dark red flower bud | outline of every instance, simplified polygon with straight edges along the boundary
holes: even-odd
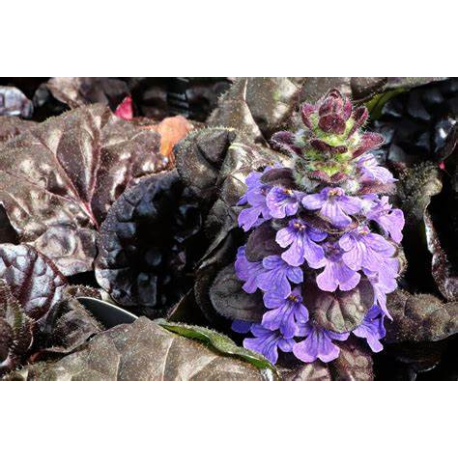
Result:
[[[382,135],[375,133],[371,133],[367,132],[362,135],[361,140],[359,146],[353,153],[353,158],[356,158],[371,150],[377,149],[384,143],[384,139]]]
[[[334,133],[339,135],[345,132],[346,122],[349,117],[349,111],[351,115],[351,105],[349,107],[341,93],[334,89],[329,92],[322,100],[318,112],[320,118],[319,121],[319,127],[324,131],[330,133]]]
[[[360,107],[355,110],[354,109],[353,116],[354,124],[350,131],[348,135],[348,137],[350,137],[360,128],[364,125],[368,118],[369,114],[369,113],[366,107]]]
[[[320,170],[316,170],[309,173],[309,178],[313,180],[320,181],[327,185],[334,185],[342,183],[348,178],[348,175],[342,172],[338,172],[331,176],[330,176],[325,172]]]
[[[322,152],[326,152],[334,154],[341,154],[345,153],[349,149],[344,145],[334,146],[330,145],[324,141],[318,139],[314,139],[310,141],[310,145],[314,148]]]
[[[346,124],[345,119],[341,116],[334,114],[322,116],[319,121],[319,127],[325,132],[330,133],[334,133],[340,135],[345,132]]]
[[[315,111],[315,106],[307,103],[305,103],[302,107],[301,111],[302,121],[307,128],[312,129],[313,127],[310,117]]]
[[[293,155],[300,154],[301,149],[295,145],[296,137],[294,133],[285,131],[281,131],[274,134],[271,139],[271,143],[276,147],[285,152]]]

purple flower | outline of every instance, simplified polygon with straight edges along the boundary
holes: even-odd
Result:
[[[378,182],[382,184],[386,184],[391,183],[397,181],[393,176],[389,170],[379,165],[376,157],[371,154],[366,153],[360,157],[357,163],[357,168],[360,182]]]
[[[384,325],[384,315],[379,306],[373,306],[368,312],[365,317],[362,324],[352,331],[355,336],[366,339],[368,344],[373,352],[379,352],[383,350],[383,346],[380,342],[380,339],[385,338],[386,332]]]
[[[254,171],[247,175],[246,180],[245,178],[245,183],[247,186],[247,190],[243,197],[239,200],[238,205],[244,205],[248,202],[247,201],[246,195],[248,191],[257,189],[258,188],[262,186],[261,179],[263,173]]]
[[[338,187],[334,188],[327,187],[317,194],[306,195],[302,200],[302,203],[305,208],[309,210],[316,210],[320,209],[319,215],[323,218],[327,220],[332,224],[340,228],[348,226],[352,220],[348,215],[352,215],[358,213],[362,207],[362,203],[360,199],[355,197],[346,196],[344,190]]]
[[[243,290],[248,293],[253,293],[258,289],[257,283],[257,279],[259,274],[265,272],[261,261],[257,262],[251,262],[247,260],[245,253],[245,246],[243,246],[238,249],[235,264],[235,269],[237,277],[241,280],[245,282],[243,286]]]
[[[232,331],[233,331],[240,334],[246,334],[251,330],[252,322],[245,321],[241,320],[234,320],[232,323],[231,327]]]
[[[375,198],[372,199],[372,205],[367,213],[367,219],[374,221],[379,224],[379,225],[386,235],[390,236],[394,242],[399,243],[401,242],[403,237],[402,232],[405,222],[404,215],[401,209],[392,209],[387,196],[383,196],[381,199]]]
[[[262,324],[266,329],[273,330],[280,330],[284,337],[288,339],[294,337],[299,330],[297,323],[298,320],[304,321],[308,321],[308,312],[306,308],[303,304],[303,300],[300,292],[300,288],[296,287],[289,296],[285,298],[275,290],[267,292],[264,296],[264,305],[271,310],[265,313],[262,320]]]
[[[309,226],[301,219],[294,219],[289,222],[288,226],[278,231],[276,237],[276,241],[282,248],[291,247],[282,254],[282,258],[291,266],[301,266],[306,259],[309,266],[313,268],[317,266],[321,262],[324,257],[324,251],[322,247],[315,243],[322,241],[327,237],[326,233],[313,228]]]
[[[292,216],[296,214],[299,207],[300,201],[304,194],[303,193],[279,186],[275,186],[268,192],[266,199],[266,203],[272,217],[277,218],[284,218],[287,216]]]
[[[266,185],[261,182],[262,173],[256,172],[252,172],[246,177],[246,182],[248,189],[244,196],[239,200],[238,204],[241,205],[249,204],[249,207],[242,210],[239,215],[238,220],[239,226],[243,228],[245,232],[249,231],[252,228],[258,226],[271,218],[269,209],[266,203],[266,197],[271,188],[271,185]]]
[[[295,344],[293,348],[294,355],[300,360],[306,363],[312,363],[318,359],[325,363],[335,360],[339,356],[340,350],[333,342],[333,340],[344,341],[348,339],[350,333],[344,333],[340,334],[322,328],[308,322],[300,326],[300,330],[299,335],[305,337],[305,339]]]
[[[345,252],[342,257],[344,263],[351,269],[355,271],[365,268],[373,272],[377,272],[385,268],[386,262],[395,255],[396,248],[383,237],[381,235],[371,233],[366,225],[344,234],[339,241],[339,245]]]
[[[337,244],[327,243],[323,245],[325,252],[325,258],[323,259],[318,267],[324,267],[324,271],[317,276],[316,281],[319,288],[324,291],[334,292],[338,288],[343,291],[349,291],[356,287],[360,281],[361,275],[348,267],[343,261],[342,258],[344,253]]]
[[[291,292],[291,287],[288,280],[296,284],[299,284],[303,282],[303,271],[298,267],[289,266],[280,256],[275,255],[271,256],[268,256],[261,262],[264,269],[263,273],[259,273],[257,277],[257,286],[265,292],[275,290],[281,295],[286,298]]]
[[[376,302],[387,316],[392,319],[387,307],[386,295],[397,289],[397,283],[396,279],[399,271],[399,261],[395,258],[390,258],[385,264],[384,268],[377,272],[373,272],[366,269],[362,270],[369,280],[373,288],[375,296]]]
[[[295,343],[293,339],[287,339],[278,331],[274,331],[267,329],[261,325],[256,324],[251,327],[251,331],[255,338],[246,338],[243,343],[244,347],[257,352],[263,355],[274,365],[278,359],[278,348],[284,352],[291,352]]]

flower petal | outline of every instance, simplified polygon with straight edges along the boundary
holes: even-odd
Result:
[[[306,196],[302,199],[302,204],[306,209],[311,210],[315,210],[319,209],[323,206],[326,201],[326,196],[321,193],[316,193],[318,194],[310,194]]]

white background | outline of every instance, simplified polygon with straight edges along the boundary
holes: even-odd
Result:
[[[240,382],[200,382],[195,383],[163,382],[139,383],[82,382],[62,383],[14,383],[0,383],[1,457],[92,458],[184,457],[225,458],[301,457],[308,458],[358,458],[445,457],[456,456],[456,416],[458,407],[455,384],[442,382],[424,383],[360,382],[356,383]]]
[[[115,76],[211,76],[232,75],[255,76],[312,75],[335,76],[343,75],[434,76],[456,75],[456,5],[451,1],[322,1],[237,1],[95,1],[15,1],[5,0],[0,7],[0,76]],[[0,457],[30,456],[51,458],[96,457],[122,458],[185,456],[246,458],[277,456],[356,458],[446,456],[456,455],[456,419],[458,408],[455,384],[439,382],[421,383],[192,383],[163,383],[18,383],[0,383]]]
[[[287,74],[317,76],[338,76],[346,73],[359,76],[381,74],[389,76],[436,76],[448,74],[456,65],[456,31],[457,3],[452,0],[301,0],[122,0],[3,0],[0,9],[0,71],[31,75],[50,74],[57,76],[101,76],[119,74],[126,76],[219,76],[223,75],[264,76],[283,76]]]

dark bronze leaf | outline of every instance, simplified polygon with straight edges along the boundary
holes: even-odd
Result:
[[[374,303],[374,295],[372,287],[367,280],[362,280],[357,287],[350,291],[342,291],[338,290],[334,292],[321,291],[314,282],[306,282],[303,288],[303,292],[304,302],[307,306],[314,320],[321,326],[332,331],[340,333],[349,332],[361,324],[367,312]]]
[[[17,299],[26,315],[35,320],[39,320],[43,318],[52,306],[59,302],[63,295],[63,290],[66,282],[63,276],[49,260],[32,247],[27,245],[0,244],[0,277],[6,284],[11,292],[13,297]]]
[[[339,342],[340,352],[339,358],[332,362],[330,365],[333,376],[333,380],[342,381],[370,381],[374,380],[373,363],[371,353],[365,348],[355,339],[350,338],[347,342]]]
[[[191,192],[183,184],[176,171],[145,178],[124,193],[111,208],[106,219],[102,225],[98,241],[98,254],[95,264],[96,278],[100,285],[121,305],[139,308],[139,313],[145,313],[152,317],[165,316],[167,309],[174,305],[192,286],[192,273],[193,264],[201,254],[198,235],[201,225],[200,210]]]
[[[45,84],[56,99],[72,108],[77,108],[87,104],[99,103],[108,104],[113,111],[130,92],[127,83],[118,78],[100,77],[53,77]]]
[[[247,380],[261,381],[268,378],[264,369],[260,369],[242,358],[225,355],[202,343],[168,331],[159,325],[145,318],[141,318],[131,325],[121,325],[97,335],[82,349],[54,363],[40,364],[30,366],[10,376],[11,379],[40,380],[116,380],[120,381],[137,380],[159,381],[164,380],[224,380],[228,381]]]
[[[210,299],[215,310],[224,317],[234,320],[238,320],[258,322],[262,319],[263,314],[265,311],[261,295],[260,293],[252,294],[245,293],[242,288],[242,283],[236,276],[234,266],[231,264],[220,271],[212,285],[209,292]]]
[[[285,122],[295,107],[299,97],[303,78],[279,77],[254,78],[250,77],[237,79],[227,93],[223,95],[218,107],[209,119],[209,125],[217,127],[222,126],[237,129],[253,141],[261,141],[269,139],[272,134],[280,129],[281,125]]]
[[[0,148],[0,203],[4,208],[11,224],[21,241],[34,244],[39,250],[52,259],[65,275],[71,275],[92,269],[92,264],[95,253],[95,242],[94,231],[103,220],[109,207],[125,188],[142,176],[162,170],[167,166],[167,159],[159,154],[160,138],[156,132],[141,129],[128,122],[118,119],[106,107],[95,105],[74,110],[40,124],[15,137]]]
[[[246,256],[249,261],[253,262],[260,261],[266,257],[272,255],[279,255],[284,251],[278,244],[275,239],[276,234],[276,230],[272,227],[270,223],[264,223],[253,231],[248,238],[246,249]]]
[[[454,334],[458,333],[458,301],[444,303],[437,298],[431,295],[423,294],[414,295],[402,290],[398,290],[391,294],[389,298],[388,306],[393,316],[393,321],[386,321],[387,335],[386,339],[387,343],[440,341]]]

